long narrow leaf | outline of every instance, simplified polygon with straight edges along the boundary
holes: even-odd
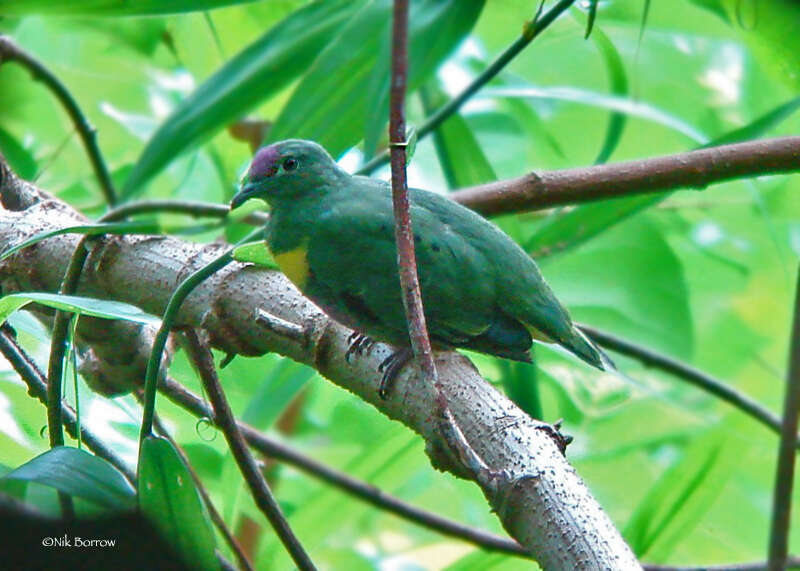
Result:
[[[388,111],[389,75],[389,31],[392,4],[390,0],[369,0],[347,24],[319,57],[296,89],[270,131],[269,140],[278,140],[292,137],[314,139],[336,156],[365,137],[367,154],[375,145],[375,140],[385,123]],[[410,61],[408,82],[410,91],[427,79],[439,63],[471,29],[483,5],[483,0],[418,0],[413,2],[409,28]]]
[[[524,87],[502,87],[486,89],[485,95],[491,97],[506,97],[555,100],[580,104],[617,111],[627,115],[641,118],[664,126],[682,134],[699,144],[705,144],[709,138],[689,123],[655,106],[621,97],[617,97],[589,90],[566,87],[546,87],[526,86]]]
[[[611,93],[618,97],[624,97],[628,95],[628,79],[622,59],[617,49],[602,30],[597,29],[594,34],[593,39],[604,61],[609,76]],[[605,138],[599,154],[595,160],[595,164],[605,163],[617,147],[622,136],[627,120],[626,114],[617,110],[610,114]]]
[[[161,320],[157,317],[147,313],[135,306],[126,303],[85,297],[37,292],[8,294],[0,299],[0,324],[4,323],[10,314],[30,303],[36,303],[57,309],[94,317],[124,320],[153,325],[158,325]]]
[[[252,2],[256,0],[140,0],[132,1],[110,0],[0,0],[0,14],[4,15],[49,14],[93,16],[118,16],[151,15],[201,11],[227,6]]]
[[[461,115],[456,113],[445,121],[433,134],[434,146],[442,169],[449,186],[452,189],[485,183],[496,180],[496,175],[478,142],[473,131]],[[434,82],[429,82],[420,91],[421,99],[425,113],[429,115],[446,101],[445,95]]]
[[[259,103],[271,97],[304,72],[331,38],[362,2],[349,0],[330,0],[312,3],[294,12],[271,28],[268,32],[229,61],[201,85],[171,113],[149,141],[135,165],[122,191],[123,198],[128,199],[142,192],[146,183],[176,157],[207,140],[230,122],[240,117]]]
[[[221,223],[203,224],[184,224],[170,224],[149,220],[141,221],[89,224],[71,226],[43,232],[21,242],[5,251],[0,256],[1,261],[24,249],[42,241],[56,236],[68,234],[97,235],[102,234],[124,235],[131,234],[190,233],[207,231],[221,226]]]
[[[161,437],[149,436],[142,443],[139,460],[139,507],[144,516],[152,522],[168,544],[174,547],[190,568],[204,570],[219,569],[215,555],[215,536],[193,480],[187,468],[170,442]]]

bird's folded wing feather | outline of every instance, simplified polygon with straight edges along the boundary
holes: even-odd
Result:
[[[323,299],[321,305],[333,305],[340,311],[351,313],[360,309],[362,319],[406,339],[406,326],[398,276],[391,199],[387,192],[375,191],[339,201],[315,222],[308,250],[309,264],[317,290],[316,295]],[[440,342],[455,345],[486,330],[492,322],[496,293],[493,273],[487,271],[484,256],[427,209],[412,205],[412,220],[420,281],[430,336]]]

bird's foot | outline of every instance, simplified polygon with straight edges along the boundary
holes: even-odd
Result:
[[[372,338],[355,331],[348,337],[349,346],[345,354],[345,360],[349,363],[352,355],[362,355],[371,349],[375,342]]]
[[[413,351],[409,348],[402,348],[395,351],[385,359],[378,367],[378,372],[382,372],[382,377],[378,392],[382,399],[387,399],[391,390],[393,384],[397,376],[406,364],[410,362],[413,356]]]

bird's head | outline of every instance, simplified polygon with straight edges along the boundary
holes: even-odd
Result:
[[[263,147],[256,152],[249,169],[242,181],[239,192],[234,196],[230,204],[231,209],[236,208],[251,198],[261,198],[271,203],[297,198],[312,192],[319,191],[337,182],[340,177],[347,176],[338,166],[324,148],[314,142],[303,140],[286,140]]]

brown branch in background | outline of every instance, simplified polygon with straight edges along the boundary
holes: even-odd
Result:
[[[0,328],[0,353],[6,358],[23,381],[27,385],[29,394],[46,405],[47,397],[46,378],[34,361],[22,348],[15,339],[9,326],[5,325]],[[136,478],[134,473],[121,458],[98,437],[82,424],[80,430],[82,442],[93,452],[98,456],[106,460],[121,472],[134,488],[136,484]],[[61,417],[68,432],[73,438],[77,438],[77,417],[75,411],[65,403],[61,403],[62,412]]]
[[[244,438],[239,430],[232,412],[220,384],[210,350],[201,341],[195,330],[190,328],[184,333],[187,352],[201,379],[204,388],[212,404],[218,424],[225,437],[239,469],[249,488],[256,504],[268,520],[299,569],[304,570],[314,570],[315,566],[290,527],[270,489],[248,449]]]
[[[197,490],[210,515],[213,522],[224,538],[236,557],[241,570],[248,571],[253,571],[252,565],[236,539],[231,532],[213,503],[209,494],[202,481],[192,465],[185,451],[173,438],[160,420],[159,415],[154,415],[154,425],[159,434],[169,441],[172,445],[190,474]],[[136,396],[140,403],[144,400],[142,391],[137,391]]]
[[[321,480],[338,488],[344,492],[381,509],[450,537],[458,538],[488,550],[526,557],[530,557],[529,553],[514,540],[467,526],[414,506],[380,490],[379,488],[345,474],[313,459],[241,422],[237,422],[238,427],[248,444],[262,454],[295,467],[310,476]],[[172,379],[166,379],[159,387],[159,391],[176,404],[197,417],[206,418],[217,424],[214,412],[196,395]]]
[[[550,207],[651,193],[671,191],[681,188],[703,189],[711,184],[734,179],[784,173],[800,170],[800,136],[790,136],[725,145],[654,158],[603,165],[551,171],[533,172],[520,177],[462,189],[448,196],[453,199],[485,215],[493,215],[542,209]]]
[[[780,571],[786,568],[788,550],[792,494],[796,458],[795,443],[800,413],[800,269],[798,271],[793,324],[789,350],[789,357],[783,417],[774,488],[772,522],[770,536],[768,567],[769,571]]]
[[[106,202],[112,206],[117,203],[117,195],[106,164],[101,154],[96,139],[96,130],[89,122],[70,92],[62,82],[39,61],[15,44],[11,38],[0,35],[0,65],[5,61],[13,61],[25,67],[36,80],[42,81],[60,102],[69,116],[80,136],[98,181]]]

